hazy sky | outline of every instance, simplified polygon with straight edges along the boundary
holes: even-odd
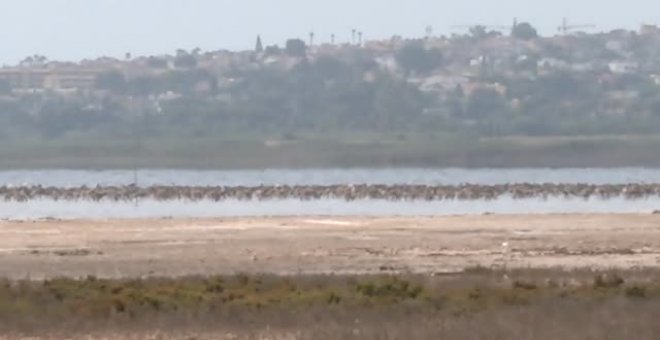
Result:
[[[43,54],[52,59],[73,60],[104,55],[119,56],[129,52],[137,55],[171,53],[177,48],[189,49],[199,47],[204,50],[252,48],[257,34],[261,34],[265,44],[281,44],[289,37],[305,38],[311,30],[316,32],[318,41],[328,41],[333,32],[341,42],[350,39],[351,27],[364,31],[366,39],[383,38],[397,34],[407,37],[423,36],[426,25],[432,25],[437,33],[450,33],[452,25],[484,24],[509,25],[516,16],[522,21],[529,21],[546,34],[554,34],[564,16],[574,23],[586,23],[598,25],[598,30],[607,30],[618,27],[637,29],[641,23],[660,23],[660,1],[656,0],[462,0],[458,1],[424,0],[231,0],[0,0],[0,63],[14,63],[28,55]]]

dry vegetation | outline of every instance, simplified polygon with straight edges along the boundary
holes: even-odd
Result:
[[[66,137],[54,139],[17,140],[8,138],[0,146],[1,169],[51,169],[74,168],[97,169],[170,168],[197,169],[334,168],[366,167],[371,168],[394,167],[463,167],[467,168],[556,167],[589,167],[660,166],[660,139],[656,136],[603,136],[598,138],[576,137],[512,137],[480,139],[472,135],[448,136],[399,135],[395,133],[372,134],[366,132],[339,134],[320,139],[308,135],[292,141],[279,141],[274,145],[269,145],[268,138],[255,136],[225,140],[217,138],[182,138],[169,135],[165,138],[149,138],[145,136],[140,148],[136,149],[134,138],[108,138],[96,135],[85,137]]]
[[[192,277],[183,279],[101,280],[91,277],[84,280],[59,279],[41,282],[5,281],[0,284],[0,332],[7,338],[38,336],[50,338],[69,338],[92,333],[92,338],[281,339],[609,339],[655,339],[660,330],[657,316],[660,311],[660,271],[632,271],[616,273],[568,272],[557,270],[494,271],[482,268],[471,268],[462,274],[445,276],[328,276],[280,277],[272,276]]]

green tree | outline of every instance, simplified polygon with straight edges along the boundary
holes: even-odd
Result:
[[[489,36],[486,26],[481,25],[477,25],[469,28],[469,35],[476,39],[479,40],[483,39]]]
[[[168,65],[167,60],[160,58],[152,56],[147,61],[147,65],[152,68],[158,69],[162,69],[167,68]]]
[[[282,52],[280,47],[277,45],[270,45],[272,46],[267,46],[265,49],[265,55],[270,56],[276,56],[281,55]]]
[[[471,93],[467,101],[465,112],[468,117],[475,119],[485,118],[504,113],[507,109],[506,99],[496,91],[488,88],[480,88]]]
[[[197,60],[195,56],[195,55],[187,53],[187,52],[180,50],[179,52],[178,50],[174,63],[177,68],[195,68],[197,65]]]
[[[286,43],[286,49],[285,47],[286,52],[289,56],[298,57],[305,57],[306,55],[306,51],[307,47],[305,42],[303,40],[299,39],[289,39]]]
[[[128,89],[132,95],[146,95],[155,93],[160,92],[158,87],[163,84],[154,78],[146,76],[140,76],[131,80],[128,84]]]
[[[535,95],[544,97],[551,101],[555,101],[556,102],[564,100],[580,99],[589,95],[590,85],[587,79],[577,77],[577,76],[569,72],[562,71],[548,74],[538,79]]]
[[[441,66],[443,62],[443,57],[441,51],[437,50],[427,50],[424,46],[423,42],[419,41],[413,41],[405,44],[396,54],[396,59],[400,66],[406,70],[406,72],[427,73]]]
[[[323,55],[316,59],[314,66],[315,70],[325,79],[338,79],[346,75],[351,72],[350,67],[340,60],[332,56],[328,55]]]
[[[417,89],[404,82],[385,75],[381,75],[374,85],[373,107],[374,113],[374,124],[379,131],[404,128],[414,122],[416,118],[421,115],[424,105],[424,97]]]
[[[116,71],[108,71],[97,76],[95,83],[96,89],[107,90],[120,94],[126,92],[127,88],[127,81],[125,77],[122,72]]]
[[[530,40],[534,39],[538,37],[538,32],[530,23],[524,22],[517,25],[513,27],[511,35],[516,39],[525,40]]]
[[[447,96],[445,104],[450,115],[454,117],[462,117],[464,114],[464,108],[465,94],[462,86],[459,84]]]

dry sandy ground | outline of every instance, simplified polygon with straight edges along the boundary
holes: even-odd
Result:
[[[459,271],[472,266],[520,267],[613,268],[652,267],[660,265],[660,215],[641,215],[561,215],[374,218],[270,218],[135,220],[84,220],[66,221],[0,222],[0,276],[15,279],[42,279],[48,277],[78,277],[90,275],[113,278],[122,277],[166,276],[250,273],[300,274],[334,273],[338,274],[411,272],[433,274]]]

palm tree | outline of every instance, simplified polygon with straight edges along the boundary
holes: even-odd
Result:
[[[20,62],[21,66],[31,66],[33,65],[35,61],[33,57],[31,56],[29,56],[24,59],[24,60]]]
[[[45,64],[47,61],[48,60],[46,56],[40,55],[35,55],[34,57],[35,61],[39,63],[40,64]]]

